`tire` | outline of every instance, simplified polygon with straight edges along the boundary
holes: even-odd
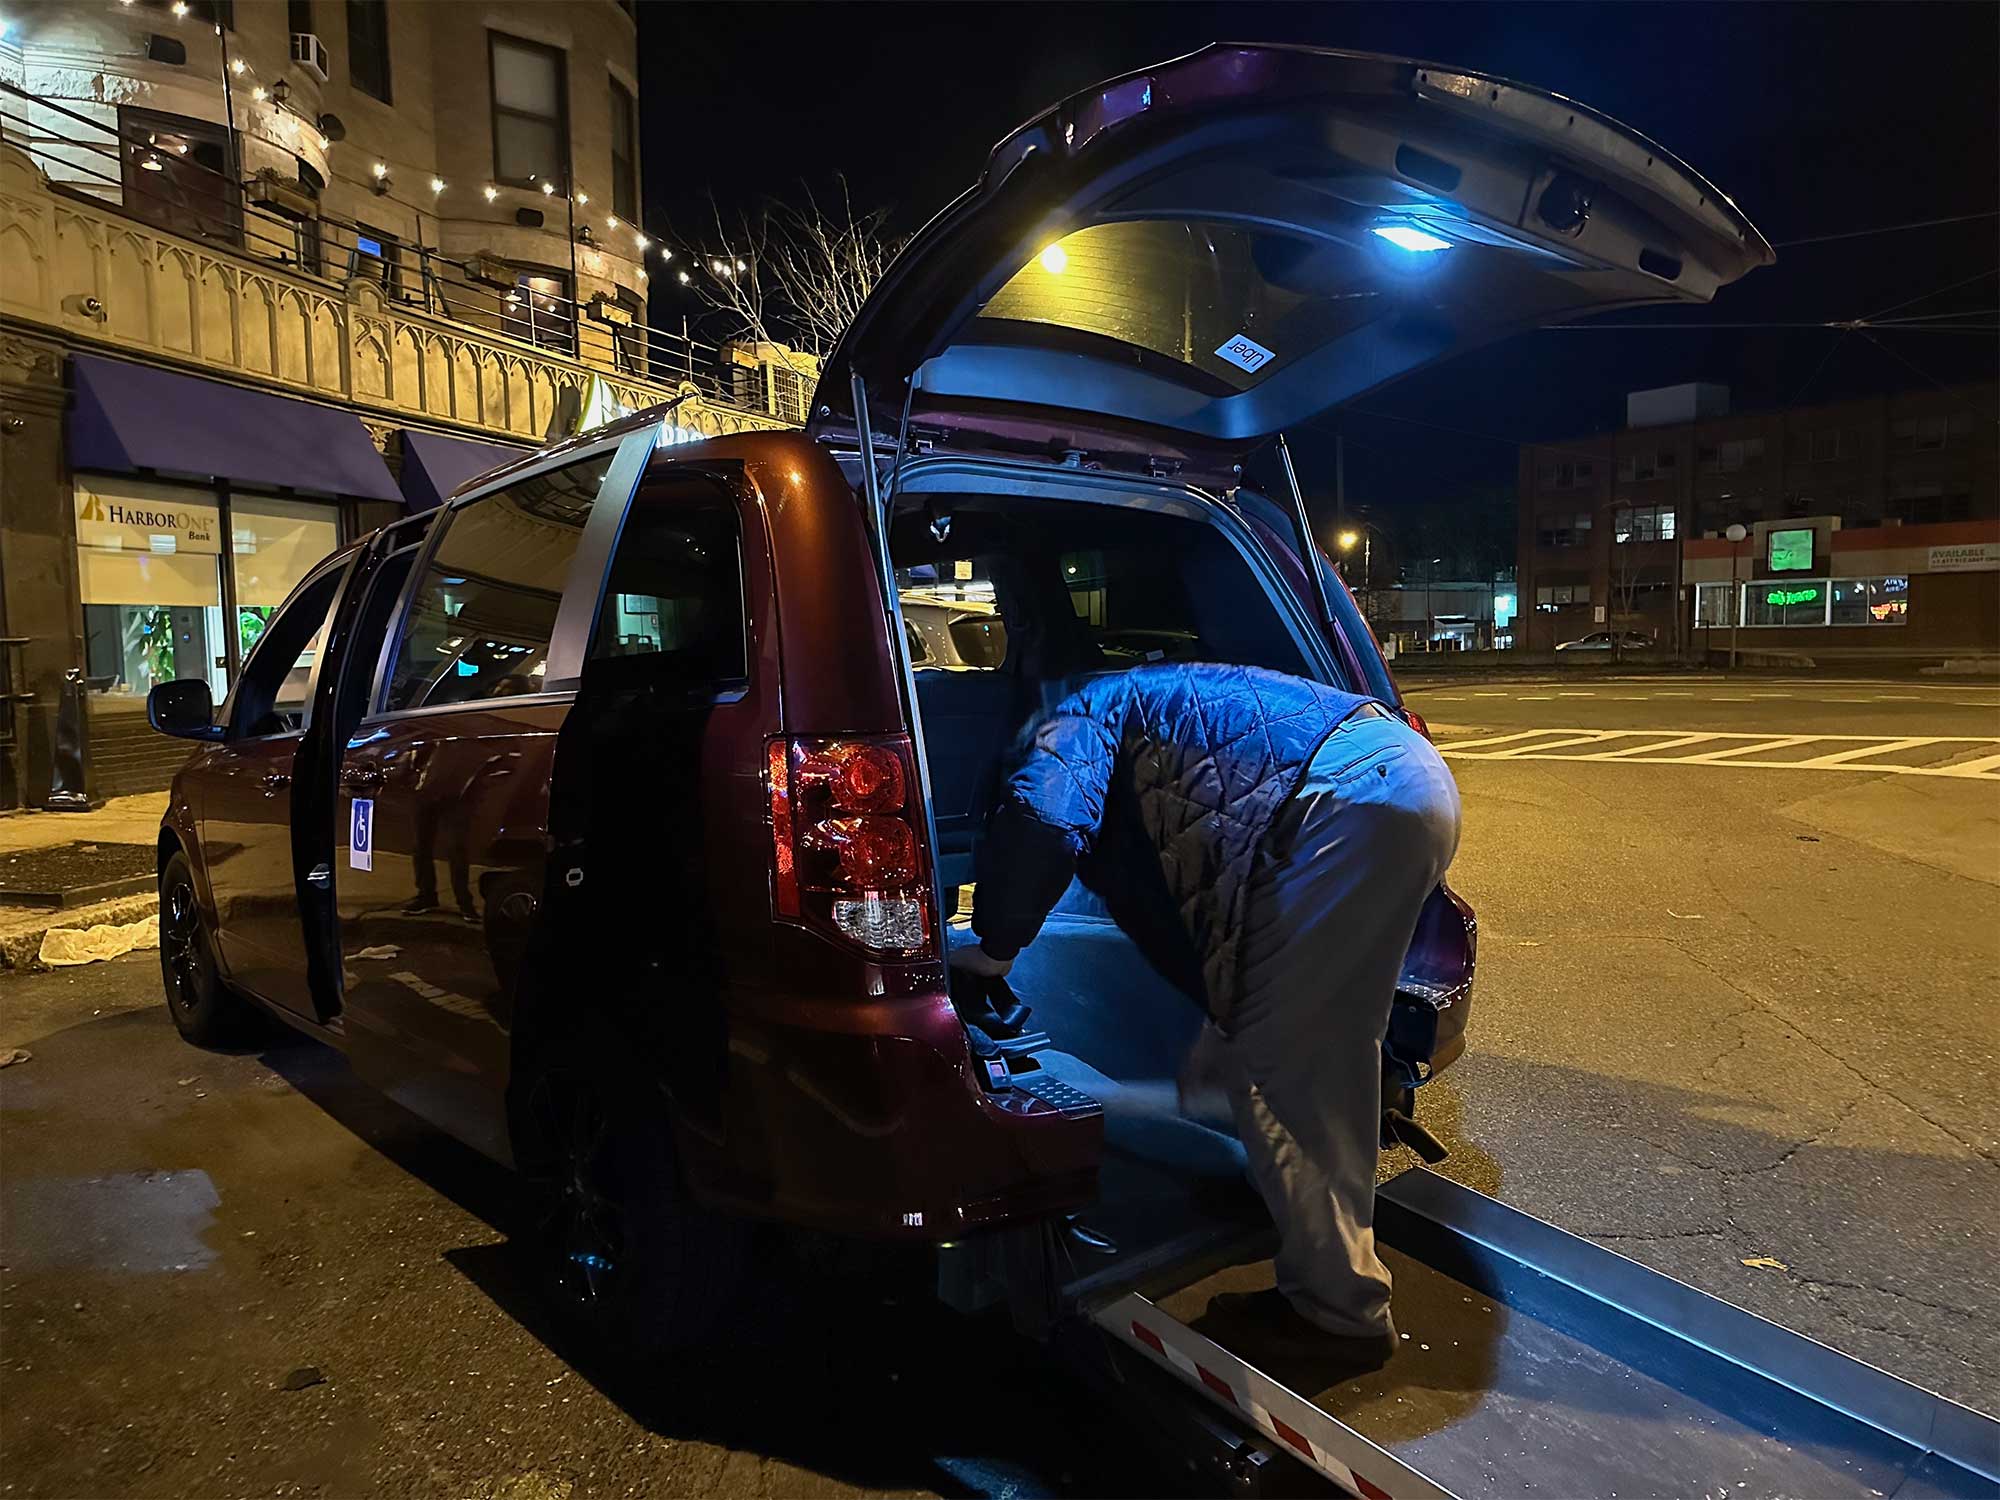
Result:
[[[163,868],[160,879],[160,959],[167,1007],[178,1032],[187,1041],[200,1047],[222,1047],[250,1035],[257,1017],[251,1005],[227,987],[219,976],[212,939],[202,915],[187,854],[177,850]]]
[[[589,1344],[616,1356],[645,1361],[707,1341],[731,1310],[750,1248],[749,1226],[693,1204],[681,1180],[665,1101],[657,1086],[627,1061],[630,1047],[604,1027],[546,1047],[530,1066],[520,1098],[516,1156],[522,1165],[529,1201],[523,1237],[538,1285],[562,1321]]]

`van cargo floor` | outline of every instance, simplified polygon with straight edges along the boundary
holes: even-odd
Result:
[[[1292,1411],[1292,1423],[1258,1423],[1304,1452],[1315,1432],[1358,1473],[1368,1473],[1369,1444],[1394,1457],[1358,1492],[1417,1490],[1461,1496],[1691,1496],[1920,1497],[2000,1494],[2000,1425],[1426,1172],[1410,1171],[1382,1187],[1377,1230],[1396,1283],[1394,1309],[1404,1342],[1390,1366],[1372,1376],[1334,1379],[1331,1371],[1229,1338],[1205,1366],[1199,1340],[1180,1364],[1241,1413]],[[1205,1307],[1216,1292],[1270,1286],[1271,1264],[1264,1260],[1207,1272],[1158,1297],[1097,1304],[1099,1324],[1116,1333],[1160,1313],[1206,1339]],[[1316,1427],[1279,1398],[1303,1401],[1332,1423]],[[1277,1383],[1281,1395],[1259,1403],[1269,1385],[1242,1373],[1242,1365]]]

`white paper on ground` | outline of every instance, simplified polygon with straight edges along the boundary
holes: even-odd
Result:
[[[38,955],[41,962],[53,966],[71,966],[112,958],[141,949],[154,949],[159,946],[158,917],[155,913],[137,922],[119,925],[99,925],[84,929],[51,929],[44,934]]]

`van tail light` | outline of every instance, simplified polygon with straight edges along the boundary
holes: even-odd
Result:
[[[934,955],[929,911],[931,882],[909,739],[899,737],[772,739],[766,748],[772,842],[773,902],[776,915],[820,930],[872,953],[917,959]]]
[[[1429,726],[1423,717],[1412,710],[1400,706],[1396,712],[1408,725],[1428,741],[1433,739]]]

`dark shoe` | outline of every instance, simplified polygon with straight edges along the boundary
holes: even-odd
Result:
[[[1341,1335],[1324,1330],[1298,1312],[1283,1293],[1274,1288],[1252,1293],[1219,1293],[1211,1299],[1204,1322],[1225,1338],[1233,1334],[1246,1338],[1254,1352],[1307,1363],[1329,1383],[1338,1378],[1372,1372],[1388,1364],[1399,1342],[1393,1332],[1374,1335]]]
[[[438,904],[435,898],[428,898],[420,896],[402,908],[402,913],[408,915],[420,915],[432,913],[438,910]]]

